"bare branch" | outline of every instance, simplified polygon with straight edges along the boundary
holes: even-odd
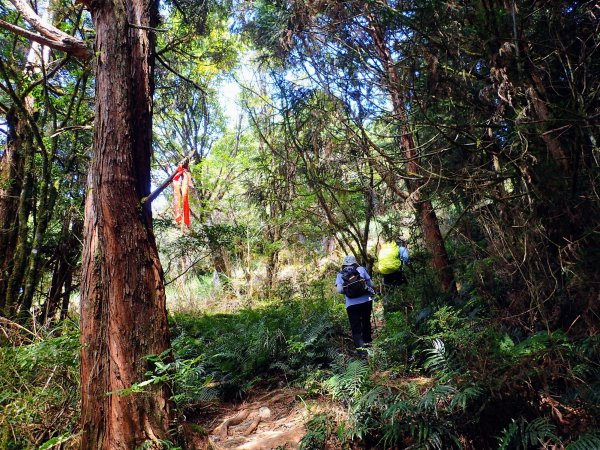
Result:
[[[170,30],[166,29],[160,29],[147,26],[138,25],[136,24],[128,23],[128,26],[131,28],[139,29],[147,31],[158,32],[167,32]]]
[[[178,72],[173,68],[162,58],[158,55],[156,55],[156,60],[162,64],[166,69],[175,75],[193,86],[193,87],[197,89],[205,95],[206,95],[206,90],[201,86],[197,83],[189,78],[183,75]]]
[[[9,0],[23,17],[39,34],[34,33],[25,29],[0,20],[0,27],[6,29],[31,40],[47,46],[51,48],[64,51],[80,59],[86,59],[90,57],[92,53],[83,40],[76,38],[45,22],[37,14],[25,1],[21,0]]]
[[[33,41],[47,46],[52,47],[55,42],[45,37],[15,25],[11,24],[0,19],[0,28],[2,28],[12,32],[17,35],[21,36]]]
[[[93,129],[93,126],[89,125],[79,125],[75,126],[69,126],[58,129],[55,133],[49,137],[53,138],[65,132],[70,131],[91,130]]]
[[[147,196],[142,198],[140,202],[142,206],[146,203],[150,203],[165,189],[166,189],[175,177],[179,171],[175,170],[161,185]],[[180,163],[179,161],[178,166],[181,165],[187,168],[190,160],[194,153],[192,150]]]

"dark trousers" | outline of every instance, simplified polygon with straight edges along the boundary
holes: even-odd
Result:
[[[385,286],[400,286],[407,283],[407,279],[402,268],[397,271],[389,274],[383,274],[383,282]]]
[[[356,348],[364,347],[364,346],[372,341],[371,330],[371,323],[372,301],[365,302],[346,308],[350,324],[354,344]]]

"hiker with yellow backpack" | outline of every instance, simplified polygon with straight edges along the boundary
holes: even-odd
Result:
[[[389,306],[390,294],[398,287],[408,282],[403,269],[404,266],[412,268],[408,251],[405,240],[401,237],[395,241],[383,243],[379,250],[375,267],[375,271],[382,274],[383,284],[382,292],[384,311],[388,312]]]

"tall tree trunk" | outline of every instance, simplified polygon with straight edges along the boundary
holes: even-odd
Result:
[[[12,271],[12,265],[17,243],[18,216],[17,216],[20,194],[23,183],[24,160],[21,145],[23,141],[23,127],[14,108],[9,111],[6,118],[8,131],[8,137],[4,152],[0,158],[0,315],[4,309],[8,284],[8,280]]]
[[[394,118],[398,122],[401,135],[400,144],[404,151],[405,156],[407,173],[415,177],[407,182],[411,197],[412,203],[417,213],[417,218],[421,227],[426,245],[432,256],[432,265],[436,272],[441,285],[445,292],[453,293],[457,290],[455,280],[446,250],[436,214],[430,199],[423,197],[422,189],[425,183],[422,178],[414,139],[408,124],[408,114],[404,101],[401,84],[390,49],[388,47],[376,17],[367,11],[366,17],[369,22],[369,31],[375,43],[375,49],[384,67],[386,82],[392,103]]]
[[[62,321],[66,319],[68,315],[70,295],[73,289],[73,285],[72,281],[73,277],[73,271],[71,270],[67,272],[64,284],[64,291],[62,295],[62,299],[60,312],[59,321]]]
[[[68,299],[70,294],[72,277],[76,264],[77,256],[80,250],[80,246],[82,223],[76,212],[72,212],[65,217],[62,228],[60,240],[56,253],[56,261],[54,265],[53,274],[47,300],[41,309],[38,318],[38,322],[42,324],[51,323],[56,317],[57,311],[60,307],[62,313],[61,299],[67,298],[67,303],[66,307],[68,310]]]
[[[266,289],[271,292],[275,284],[274,282],[277,276],[280,251],[274,245],[281,237],[279,224],[275,224],[270,227],[268,227],[265,233],[266,243],[271,246],[268,251],[268,256],[266,266]],[[275,213],[280,209],[275,205],[271,205],[270,211]]]
[[[144,356],[166,352],[169,345],[163,274],[152,229],[150,204],[140,207],[140,199],[150,193],[150,163],[151,149],[154,34],[147,29],[156,25],[158,16],[157,3],[152,0],[101,0],[89,2],[96,28],[96,117],[93,158],[88,180],[88,196],[86,200],[81,295],[81,374],[82,406],[81,411],[82,449],[134,449],[149,441],[167,438],[172,415],[167,387],[163,385],[151,388],[143,394],[122,395],[119,391],[143,380],[145,373],[149,368]]]
[[[8,317],[14,317],[18,311],[21,298],[20,292],[24,279],[29,251],[28,233],[29,229],[28,223],[32,207],[32,202],[34,183],[33,168],[34,162],[34,148],[31,136],[31,132],[26,119],[19,114],[19,124],[17,128],[17,133],[20,137],[18,144],[23,158],[23,170],[20,175],[23,179],[20,188],[15,225],[17,229],[16,238],[10,245],[14,245],[14,252],[11,259],[11,263],[6,279],[6,289],[4,295],[4,314]],[[23,112],[29,114],[33,109],[33,96],[27,96],[22,104]]]
[[[34,292],[40,277],[40,268],[42,261],[42,256],[41,249],[54,208],[58,193],[52,182],[49,167],[46,167],[40,181],[41,185],[37,215],[37,219],[30,254],[28,259],[26,276],[24,280],[23,294],[20,306],[20,317],[25,318],[30,317],[30,310],[33,303]]]
[[[21,164],[21,171],[17,176],[20,182],[15,185],[19,189],[14,189],[13,198],[21,197],[17,214],[13,214],[14,225],[19,231],[11,236],[7,247],[0,243],[0,254],[4,255],[3,260],[12,259],[12,269],[6,283],[0,282],[0,303],[5,303],[12,316],[18,309],[21,319],[28,317],[33,301],[35,289],[39,281],[42,258],[41,249],[57,196],[57,192],[52,183],[52,159],[48,154],[39,130],[34,114],[36,107],[36,98],[31,94],[27,94],[23,97],[10,87],[8,91],[14,103],[13,132],[9,139],[12,143],[13,151],[7,153],[20,153],[21,158],[26,161],[27,169]],[[41,77],[50,54],[50,48],[33,41],[30,46],[24,71],[25,75],[36,74]],[[36,180],[33,169],[34,147],[34,136],[42,158],[42,181]],[[52,22],[52,14],[48,7],[48,0],[40,0],[35,7],[42,12],[41,20],[48,23]],[[30,213],[37,203],[37,198],[39,200],[33,220],[34,226],[32,243],[28,242],[28,226]],[[2,72],[10,86],[6,70],[2,66]],[[0,229],[5,220],[0,217]],[[19,87],[21,81],[14,84]],[[39,186],[40,195],[35,186]],[[30,7],[25,4],[24,8]]]
[[[45,325],[50,323],[58,308],[58,304],[60,300],[64,282],[66,278],[66,271],[67,267],[62,256],[58,255],[53,265],[50,289],[45,302],[41,307],[37,318],[37,322]]]

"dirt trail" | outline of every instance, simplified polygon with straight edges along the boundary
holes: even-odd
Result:
[[[248,450],[297,449],[300,441],[305,433],[304,423],[307,417],[307,412],[302,402],[297,399],[298,391],[286,388],[266,393],[257,393],[253,395],[245,402],[239,405],[214,405],[203,412],[203,416],[186,425],[188,436],[195,436],[187,442],[189,446],[198,450]],[[199,436],[198,429],[206,431],[205,436]]]

